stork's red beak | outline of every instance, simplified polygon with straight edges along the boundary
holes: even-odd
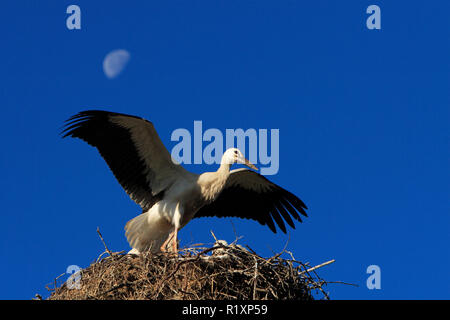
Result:
[[[254,170],[259,171],[257,170],[259,169],[248,160],[246,158],[244,164],[250,168]]]

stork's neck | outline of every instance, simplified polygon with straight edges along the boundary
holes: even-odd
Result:
[[[230,165],[222,162],[219,168],[216,172],[206,172],[199,176],[199,184],[202,189],[202,194],[205,200],[209,202],[213,201],[220,193],[225,185],[228,178],[230,174]]]
[[[223,175],[227,175],[228,177],[230,170],[231,164],[225,162],[221,162],[221,164],[218,170],[217,171],[217,172],[222,174]]]
[[[224,162],[222,162],[219,168],[216,173],[216,179],[214,183],[216,188],[220,189],[221,190],[225,184],[230,174],[230,170],[231,164]]]

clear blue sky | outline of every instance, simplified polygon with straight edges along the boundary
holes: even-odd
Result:
[[[152,121],[169,150],[175,143],[170,141],[170,133],[177,128],[193,129],[193,120],[202,120],[204,128],[280,128],[280,171],[270,179],[301,197],[309,207],[309,217],[292,232],[288,248],[298,259],[315,265],[336,258],[335,263],[322,269],[320,273],[326,280],[356,283],[359,287],[334,284],[326,287],[334,299],[389,299],[450,298],[449,206],[450,34],[448,1],[217,1],[21,1],[3,1],[0,7],[0,30],[2,45],[0,56],[0,101],[1,115],[0,138],[1,264],[0,299],[30,299],[37,293],[47,295],[44,287],[71,265],[87,266],[104,251],[96,231],[98,226],[112,251],[129,250],[123,231],[124,224],[140,212],[140,208],[127,197],[95,149],[78,140],[60,138],[59,133],[64,120],[81,110],[97,108],[138,115]],[[233,227],[244,237],[241,241],[266,257],[283,249],[288,237],[253,222],[210,218],[194,220],[180,232],[181,245],[212,242],[211,229],[220,238],[231,241],[235,238]],[[101,69],[104,56],[113,49],[127,49],[131,56],[128,66],[116,79],[108,79]],[[75,3],[81,7],[81,30],[67,30],[66,25],[66,7]],[[368,30],[366,8],[373,3],[381,7],[381,30]],[[381,290],[368,290],[366,267],[375,264],[381,268]],[[186,167],[196,172],[215,170],[218,166],[193,165]]]

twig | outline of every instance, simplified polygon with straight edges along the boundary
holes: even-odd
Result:
[[[232,226],[233,231],[235,236],[235,240],[230,244],[236,244],[238,241],[239,240],[243,238],[243,236],[239,236],[237,235],[237,231],[235,227],[235,226],[231,220],[230,222]]]
[[[349,283],[341,281],[325,281],[325,284],[340,284],[352,286],[356,287],[360,287],[357,284]]]
[[[42,296],[39,294],[35,294],[35,297],[31,299],[34,300],[43,300]]]
[[[254,270],[255,268],[254,275],[253,292],[253,300],[256,300],[257,281],[258,271],[258,263],[256,258],[254,256],[255,263]]]
[[[288,238],[282,251],[277,254],[266,261],[269,263],[274,260],[281,256],[286,250],[287,247],[290,240],[290,231],[288,234]]]
[[[99,229],[99,227],[97,227],[97,232],[106,250],[110,256],[113,256],[113,254],[109,249],[106,244]]]
[[[314,267],[308,269],[299,273],[299,275],[303,275],[302,274],[311,272],[317,269],[330,264],[335,262],[335,259],[332,259],[332,260],[325,262]]]

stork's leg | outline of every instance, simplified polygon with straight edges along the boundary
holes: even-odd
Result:
[[[175,227],[173,232],[172,247],[172,251],[173,253],[177,253],[178,252],[178,248],[177,233],[178,231],[176,227]]]
[[[179,203],[176,206],[172,221],[173,225],[173,228],[169,235],[167,239],[161,247],[161,251],[167,252],[171,252],[175,254],[177,254],[178,250],[177,233],[180,227],[181,216],[183,210]]]
[[[160,249],[161,251],[166,252],[178,253],[177,240],[177,230],[175,227],[171,232],[168,237],[163,244]]]
[[[168,248],[171,240],[173,236],[172,231],[168,236],[167,238],[160,248],[161,251],[163,252],[167,252],[169,251]]]

